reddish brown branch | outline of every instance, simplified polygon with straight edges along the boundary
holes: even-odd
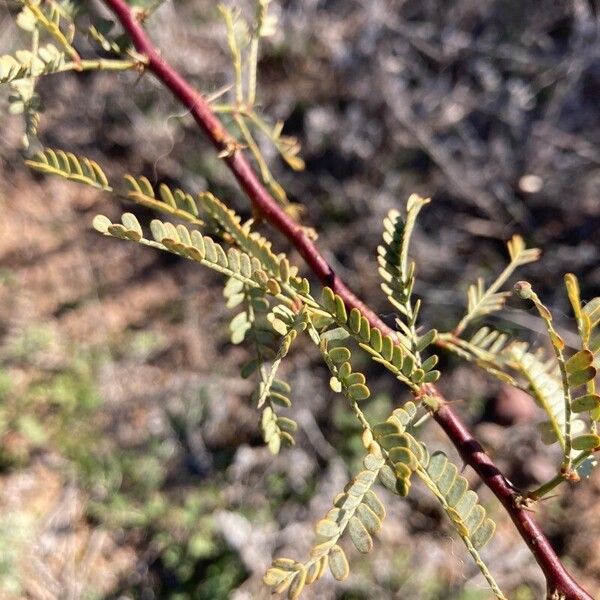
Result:
[[[553,592],[557,592],[566,599],[592,599],[590,595],[582,589],[566,570],[534,518],[533,513],[520,507],[521,496],[500,471],[454,412],[445,404],[434,416],[461,455],[464,461],[474,469],[503,505],[536,559],[546,578],[549,598]]]
[[[285,213],[265,188],[232,137],[227,132],[204,98],[175,71],[160,55],[146,34],[132,9],[122,0],[104,0],[105,4],[113,11],[132,40],[137,51],[148,59],[147,67],[188,110],[216,148],[224,157],[226,163],[255,208],[268,222],[285,235],[300,253],[310,268],[323,284],[327,285],[342,297],[348,309],[356,307],[365,315],[371,324],[386,333],[394,335],[393,331],[382,322],[380,318],[354,295],[337,275],[299,225]],[[591,596],[580,587],[567,572],[533,517],[532,513],[520,507],[518,493],[469,432],[459,418],[444,401],[440,393],[431,385],[430,391],[441,399],[441,407],[434,415],[435,419],[461,454],[463,460],[473,468],[501,502],[512,519],[545,575],[548,587],[548,596],[554,593],[568,600],[593,600]]]

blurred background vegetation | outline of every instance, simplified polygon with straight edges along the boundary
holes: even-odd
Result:
[[[221,279],[184,260],[100,237],[89,228],[96,212],[115,216],[124,208],[98,192],[29,173],[18,154],[23,123],[7,113],[4,93],[0,100],[0,479],[0,598],[99,598],[238,599],[270,597],[260,580],[274,553],[301,558],[310,546],[313,525],[358,466],[361,450],[354,421],[328,387],[328,375],[310,345],[299,344],[283,368],[293,390],[293,416],[300,426],[296,446],[274,458],[262,443],[249,383],[237,375],[247,353],[229,344]],[[417,293],[425,299],[424,321],[443,330],[455,323],[463,310],[467,282],[497,272],[504,261],[504,242],[515,232],[545,250],[542,260],[524,273],[569,328],[567,303],[561,284],[564,271],[579,275],[584,298],[600,295],[599,230],[600,220],[600,48],[598,7],[594,0],[485,1],[383,0],[287,0],[274,4],[280,27],[264,48],[259,71],[259,99],[266,114],[286,121],[285,133],[299,137],[307,170],[293,174],[264,144],[274,172],[292,199],[305,207],[304,222],[318,229],[320,247],[347,282],[388,320],[394,319],[378,289],[374,257],[384,215],[414,191],[433,198],[416,235]],[[114,178],[128,171],[194,191],[209,189],[249,217],[248,205],[188,115],[150,75],[65,74],[39,81],[45,110],[39,136],[44,143],[96,158]],[[397,598],[483,600],[490,594],[432,499],[417,485],[406,502],[384,494],[389,516],[371,557],[350,552],[352,576],[341,585],[327,577],[306,591],[306,598]],[[530,399],[446,357],[441,386],[515,485],[532,486],[553,474],[559,458],[540,444],[533,429],[540,416]],[[210,94],[232,80],[224,28],[214,1],[182,0],[163,3],[147,26],[162,53],[200,89]],[[592,593],[600,594],[600,477],[597,471],[589,482],[561,492],[536,509],[544,528],[570,569]],[[543,582],[530,554],[497,504],[467,468],[467,475],[499,526],[484,554],[510,599],[542,598]],[[366,360],[356,367],[367,372],[376,393],[365,410],[383,416],[406,397],[392,381]],[[524,328],[526,338],[545,343],[540,325],[532,315],[509,306],[494,323],[508,332]],[[13,51],[17,34],[9,3],[0,8],[0,53]],[[432,445],[452,453],[441,433],[431,426],[426,434]],[[284,239],[270,233],[279,249],[289,249]],[[152,215],[137,208],[141,220]]]

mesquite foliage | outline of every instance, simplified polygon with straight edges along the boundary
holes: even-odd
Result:
[[[125,212],[118,223],[98,214],[92,225],[101,234],[171,253],[224,275],[223,296],[231,315],[229,326],[231,344],[245,344],[249,353],[240,376],[257,380],[252,398],[265,444],[274,454],[293,444],[298,425],[290,416],[294,392],[278,372],[299,335],[307,335],[330,372],[330,388],[342,397],[361,427],[361,441],[365,451],[362,469],[334,499],[330,510],[315,525],[316,538],[306,561],[277,557],[264,576],[265,584],[293,599],[329,570],[336,580],[344,580],[350,572],[348,556],[340,544],[345,535],[360,553],[369,553],[386,518],[379,487],[405,498],[418,481],[435,497],[497,598],[505,598],[479,552],[493,536],[495,525],[459,470],[442,451],[430,449],[420,437],[427,416],[441,407],[432,385],[439,379],[438,354],[431,349],[450,351],[504,382],[527,391],[548,417],[539,427],[543,442],[559,444],[563,457],[555,479],[524,495],[524,501],[539,499],[565,480],[577,480],[595,466],[594,452],[599,449],[600,398],[595,382],[600,351],[600,297],[583,303],[575,275],[567,274],[565,282],[580,341],[579,347],[570,351],[553,325],[552,314],[526,281],[516,284],[515,294],[533,304],[547,330],[554,356],[486,325],[469,332],[474,322],[501,310],[511,292],[502,289],[516,269],[540,258],[540,250],[526,247],[524,239],[516,234],[507,244],[509,264],[488,287],[482,278],[468,287],[466,313],[451,332],[441,332],[418,325],[421,300],[412,298],[417,269],[410,257],[410,241],[420,212],[430,201],[413,193],[402,210],[391,210],[383,222],[383,241],[376,250],[382,289],[398,316],[394,333],[386,333],[373,326],[357,307],[348,308],[342,297],[329,287],[315,289],[285,254],[273,250],[273,244],[225,203],[206,190],[196,194],[161,184],[156,188],[146,177],[125,174],[121,183],[112,183],[96,161],[66,151],[48,148],[34,153],[32,144],[39,122],[39,104],[35,90],[36,78],[65,71],[144,69],[144,59],[109,35],[111,28],[104,21],[85,30],[115,60],[83,60],[74,47],[77,34],[75,15],[56,1],[24,0],[16,23],[31,36],[31,47],[0,58],[0,82],[12,86],[12,112],[25,114],[25,146],[30,150],[27,164],[38,172],[83,184],[159,213],[167,220],[154,219],[145,227],[132,212]],[[293,170],[304,168],[297,140],[282,135],[283,123],[270,124],[256,110],[259,42],[273,32],[276,23],[268,11],[269,0],[258,0],[253,22],[245,19],[239,11],[221,7],[234,74],[232,101],[216,105],[217,96],[210,99],[215,111],[228,116],[238,144],[249,148],[265,183],[293,217],[298,215],[280,184],[274,179],[254,135],[266,136]],[[372,394],[365,375],[352,366],[352,350],[365,353],[405,386],[413,397],[382,422],[370,423],[362,407]],[[227,147],[224,156],[239,149]]]
[[[304,586],[319,578],[328,566],[335,578],[342,579],[348,574],[348,562],[338,540],[346,530],[356,548],[365,554],[373,547],[373,537],[381,526],[382,509],[377,514],[368,503],[380,505],[374,487],[377,482],[402,497],[408,496],[415,473],[434,494],[495,592],[499,589],[477,551],[492,537],[494,525],[463,478],[457,475],[458,470],[442,453],[432,453],[417,437],[419,429],[409,427],[416,416],[430,410],[432,403],[410,403],[396,410],[384,423],[369,423],[359,405],[371,395],[365,375],[352,369],[350,349],[341,343],[351,338],[377,362],[385,366],[419,398],[428,383],[438,378],[440,374],[432,369],[438,359],[422,359],[421,355],[435,340],[435,334],[417,332],[413,322],[398,339],[406,340],[406,346],[372,327],[356,307],[348,312],[342,299],[329,288],[324,288],[319,299],[311,296],[309,281],[300,278],[283,253],[275,255],[267,242],[232,212],[210,195],[197,203],[206,210],[208,224],[212,218],[218,221],[226,248],[209,236],[183,226],[155,220],[151,224],[151,237],[146,237],[139,223],[131,213],[124,213],[120,223],[112,223],[104,216],[95,217],[94,227],[103,234],[156,247],[182,256],[228,276],[224,294],[230,307],[244,306],[230,324],[233,344],[248,340],[253,356],[243,368],[244,377],[259,371],[258,387],[254,396],[261,411],[260,423],[265,441],[272,452],[277,453],[283,444],[292,444],[297,425],[292,419],[278,414],[277,410],[290,407],[290,387],[275,375],[298,334],[306,331],[319,349],[331,373],[331,388],[346,398],[363,429],[362,440],[367,452],[364,461],[365,470],[360,472],[334,502],[334,507],[317,526],[317,541],[306,563],[285,558],[275,559],[264,581],[292,598],[298,597]],[[402,282],[386,278],[399,289]],[[402,221],[396,219],[395,228],[400,229]]]

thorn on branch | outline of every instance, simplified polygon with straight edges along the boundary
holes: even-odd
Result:
[[[525,510],[532,513],[536,512],[531,508],[535,505],[536,501],[535,499],[530,497],[521,495],[519,494],[514,497],[514,505],[517,509],[521,510]]]
[[[222,159],[231,158],[239,150],[241,150],[245,147],[236,140],[230,138],[224,141],[224,148],[218,153],[218,157]]]
[[[148,10],[140,7],[131,7],[131,13],[134,19],[138,22],[143,25],[149,16],[150,14]]]

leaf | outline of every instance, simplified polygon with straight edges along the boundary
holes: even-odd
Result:
[[[350,351],[344,347],[339,347],[329,350],[329,356],[333,362],[339,364],[347,361],[350,359],[351,355]]]
[[[494,521],[489,518],[485,518],[481,524],[471,535],[471,541],[473,545],[476,549],[479,549],[486,545],[493,535],[495,531],[496,525]]]
[[[295,560],[283,557],[279,557],[273,561],[273,567],[285,570],[286,572],[296,571],[299,565],[299,563]]]
[[[469,488],[467,480],[461,476],[457,476],[454,480],[453,484],[447,491],[445,495],[446,501],[450,507],[455,508],[461,499],[467,492]]]
[[[332,390],[333,391],[337,393],[343,392],[342,391],[342,384],[340,380],[335,377],[331,377],[330,380],[330,386]]]
[[[575,399],[572,403],[572,410],[577,413],[590,411],[596,409],[600,407],[600,395],[596,394],[586,394]]]
[[[342,324],[346,323],[348,318],[344,303],[342,299],[339,295],[335,295],[334,300],[335,304],[333,313],[335,316],[337,321]]]
[[[350,363],[348,362],[344,362],[346,363],[341,364],[338,369],[337,371],[339,379],[343,382],[350,376],[352,368]]]
[[[368,490],[364,496],[363,501],[373,512],[379,519],[381,522],[385,517],[386,513],[385,509],[383,505],[377,496],[372,490]]]
[[[573,439],[573,449],[582,451],[586,451],[593,450],[600,447],[600,436],[596,434],[584,434]]]
[[[456,465],[452,464],[443,452],[438,451],[432,454],[427,463],[423,462],[427,476],[424,480],[427,486],[433,489],[438,497],[442,498],[442,506],[450,518],[461,538],[468,539],[475,549],[483,547],[489,540],[494,532],[495,526],[494,522],[486,516],[485,509],[478,502],[478,498],[474,491],[468,489],[468,482],[463,476],[459,474]]]
[[[216,271],[245,283],[250,289],[260,289],[267,291],[266,284],[268,280],[258,260],[243,253],[236,253],[234,261],[227,255],[222,247],[207,236],[203,236],[197,231],[190,232],[182,224],[175,228],[171,223],[154,220],[150,227],[155,241],[148,240],[144,238],[135,240],[144,244],[163,249],[198,262]],[[108,228],[108,234],[129,239],[135,239],[126,237],[123,226],[114,224]],[[250,273],[243,265],[248,263],[250,264]],[[132,232],[135,236],[139,236],[138,231]]]
[[[568,381],[569,387],[574,388],[582,385],[594,379],[596,375],[596,370],[594,366],[589,366],[586,368],[569,374]]]
[[[541,429],[543,443],[554,443],[558,441],[564,451],[565,419],[565,409],[564,392],[561,379],[557,375],[539,356],[528,351],[528,345],[521,343],[515,343],[507,350],[509,363],[517,372],[525,378],[528,383],[530,393],[538,405],[545,411],[549,418],[549,424]],[[571,429],[573,430],[577,421],[571,420]]]
[[[142,240],[141,227],[135,216],[130,213],[124,213],[122,216],[122,224],[113,224],[105,217],[101,215],[97,215],[93,221],[93,225],[96,230],[106,235],[110,235],[122,239],[134,241],[138,241]]]
[[[566,371],[570,374],[572,374],[583,369],[585,369],[591,365],[593,361],[593,354],[589,350],[585,349],[579,351],[566,361],[565,365]]]
[[[400,490],[398,487],[399,483],[395,473],[389,466],[385,465],[379,472],[379,479],[382,485],[394,493],[402,495],[401,492],[405,489],[406,485],[403,481],[400,485]]]
[[[507,244],[509,254],[511,261],[517,264],[518,267],[538,260],[541,254],[541,249],[535,248],[527,249],[524,241],[522,237],[515,234]]]
[[[508,265],[490,286],[486,290],[483,278],[479,278],[476,283],[469,286],[467,294],[468,304],[467,313],[461,320],[453,332],[458,336],[466,327],[472,321],[502,309],[511,292],[502,292],[498,291],[512,275],[517,268],[524,265],[539,260],[540,250],[536,248],[527,249],[522,236],[514,235],[507,244],[510,261]]]
[[[106,216],[102,215],[96,215],[93,220],[93,228],[97,231],[104,234],[108,234],[108,229],[112,224],[110,220]]]
[[[373,471],[377,471],[384,465],[385,461],[382,457],[372,453],[368,453],[363,462],[365,469]]]
[[[400,428],[396,421],[389,418],[387,421],[375,425],[372,429],[373,433],[384,448],[388,450],[399,444],[401,439]]]
[[[441,374],[440,371],[436,370],[432,370],[424,374],[423,378],[422,379],[422,383],[434,383],[439,379]]]
[[[126,229],[130,231],[134,231],[138,234],[139,238],[137,239],[141,239],[143,235],[142,228],[134,214],[130,213],[123,213],[121,218],[122,222]]]
[[[339,524],[335,522],[328,519],[322,519],[317,523],[316,528],[316,533],[321,536],[328,538],[334,537],[340,533],[340,529]]]
[[[324,287],[322,292],[321,299],[321,303],[325,309],[325,310],[335,316],[336,303],[335,305],[335,295],[333,291],[328,287]],[[359,317],[360,319],[360,312]]]
[[[485,516],[485,511],[481,505],[476,504],[472,509],[464,520],[464,523],[467,528],[470,537],[477,528],[483,523]]]
[[[398,463],[402,463],[406,465],[412,471],[416,470],[417,466],[417,460],[415,456],[409,449],[401,447],[394,447],[388,451],[390,460],[396,465]]]
[[[350,337],[347,331],[342,327],[333,327],[321,334],[321,339],[327,340],[329,342],[342,341]]]
[[[57,73],[67,69],[66,65],[65,54],[52,44],[47,44],[39,48],[36,54],[26,50],[17,51],[14,55],[0,55],[0,84],[8,83],[23,79],[28,79],[48,74]]]
[[[410,491],[411,483],[409,478],[397,478],[396,480],[395,489],[392,489],[395,493],[402,497],[407,497]]]
[[[256,359],[252,359],[247,362],[242,366],[240,374],[243,379],[245,379],[252,375],[256,370],[261,362]]]
[[[433,355],[429,357],[421,364],[421,369],[426,373],[430,371],[436,366],[439,360],[439,358],[437,355]]]
[[[383,244],[379,246],[377,250],[378,254],[379,272],[383,281],[381,287],[390,302],[406,319],[409,326],[400,321],[399,326],[407,328],[410,339],[408,341],[410,345],[416,345],[419,340],[413,330],[414,322],[417,312],[412,305],[411,296],[414,283],[414,263],[409,263],[408,253],[410,241],[419,211],[431,201],[414,194],[408,198],[406,220],[402,219],[398,211],[394,210],[390,211],[384,221]]]
[[[202,225],[203,221],[199,217],[198,207],[196,202],[190,194],[178,188],[172,190],[162,182],[158,187],[158,193],[155,192],[154,188],[148,179],[144,176],[135,178],[130,175],[125,175],[124,180],[128,188],[127,197],[130,200],[138,204],[184,220],[197,225]]]
[[[231,322],[229,326],[231,333],[231,344],[237,345],[243,342],[245,338],[247,331],[251,328],[251,324],[248,320],[246,311],[241,311],[243,312],[238,313]]]
[[[305,569],[301,568],[296,574],[293,578],[291,582],[290,586],[288,590],[288,600],[294,600],[299,597],[304,588],[307,574]]]
[[[446,455],[442,452],[435,452],[430,458],[427,468],[429,475],[434,482],[441,477],[447,463]]]
[[[273,567],[268,569],[263,577],[263,582],[268,586],[276,586],[280,584],[283,579],[289,575],[289,571]]]
[[[590,321],[590,326],[593,330],[600,322],[600,297],[595,297],[584,305],[582,312],[587,315]]]
[[[397,481],[395,486],[396,492],[403,496],[408,493],[408,487],[406,487],[410,485],[410,478],[412,474],[412,471],[410,466],[402,462],[398,462],[394,464],[394,475]]]
[[[75,29],[73,25],[72,19],[68,13],[53,2],[47,2],[42,5],[38,2],[34,0],[22,0],[28,11],[32,14],[36,21],[36,26],[44,29],[62,46],[64,51],[71,56],[74,61],[80,61],[80,57],[72,45],[73,37]],[[61,27],[63,19],[67,21],[67,33],[63,33]]]
[[[26,164],[33,169],[40,172],[57,176],[103,190],[112,191],[112,189],[105,174],[98,164],[94,161],[85,157],[78,157],[71,153],[60,150],[46,149],[25,162]]]
[[[270,451],[273,455],[277,455],[279,452],[281,447],[281,443],[282,437],[278,435],[274,434],[270,434],[265,441]]]
[[[29,8],[25,6],[17,16],[15,21],[18,26],[25,31],[30,32],[30,33],[34,31],[37,25],[37,20],[34,14]]]
[[[349,574],[349,566],[348,561],[344,552],[340,546],[334,544],[329,553],[329,568],[334,578],[338,581],[343,581]]]
[[[306,585],[311,584],[322,576],[325,569],[327,565],[327,556],[325,556],[310,565],[307,570],[306,581]]]
[[[361,384],[354,384],[348,387],[348,393],[350,398],[354,400],[359,401],[366,399],[370,396],[370,391],[365,385]]]
[[[564,277],[565,285],[567,290],[567,294],[577,320],[580,321],[581,317],[581,303],[579,283],[576,276],[571,273],[567,273]]]
[[[348,323],[349,328],[352,333],[356,334],[360,331],[361,313],[357,308],[353,308],[350,313]]]
[[[382,523],[380,519],[370,507],[366,503],[362,503],[357,507],[356,514],[357,516],[369,534],[375,534],[381,529]]]
[[[287,280],[290,276],[295,277],[297,271],[295,267],[291,269],[288,262],[284,262],[273,253],[270,242],[256,232],[250,230],[250,222],[242,225],[240,217],[213,195],[209,193],[199,194],[198,200],[200,205],[205,212],[229,234],[235,243],[245,252],[258,259],[267,273],[279,278],[281,268],[288,271],[282,279]]]
[[[277,417],[277,424],[280,430],[289,433],[293,433],[297,431],[298,426],[296,422],[286,417]]]
[[[94,25],[90,25],[87,32],[90,37],[99,44],[101,48],[105,51],[116,55],[120,55],[127,51],[128,40],[119,43],[124,37],[119,37],[115,39],[109,38],[108,35],[114,27],[114,22],[107,19],[97,18],[95,21]]]
[[[508,297],[510,297],[510,292],[499,292],[491,293],[485,287],[484,280],[480,277],[476,283],[471,285],[468,289],[467,295],[468,303],[468,312],[471,320],[475,318],[480,318],[486,315],[499,311],[504,305]]]
[[[434,342],[436,338],[438,333],[436,329],[431,329],[425,334],[419,338],[417,343],[416,348],[419,352],[422,351]]]
[[[456,465],[448,462],[443,472],[436,482],[439,490],[446,498],[455,483],[458,475],[458,471]],[[462,489],[462,486],[459,487]]]
[[[373,546],[373,541],[370,535],[360,519],[354,516],[350,518],[348,526],[350,536],[357,550],[362,553],[367,553],[371,551]]]

